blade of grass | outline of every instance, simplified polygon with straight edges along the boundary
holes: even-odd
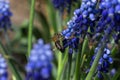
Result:
[[[50,26],[46,17],[42,12],[38,12],[36,18],[38,18],[39,21],[43,29],[43,34],[44,32],[43,36],[44,35],[43,37],[46,42],[50,42],[51,35],[50,30]]]
[[[79,80],[79,76],[80,72],[79,74],[80,68],[80,59],[81,55],[80,55],[82,48],[83,42],[81,45],[80,43],[79,50],[77,56],[76,62],[75,71],[74,80]]]
[[[27,56],[29,56],[31,48],[32,48],[32,33],[33,27],[34,15],[34,11],[35,13],[34,9],[35,5],[35,0],[31,0],[31,5],[30,18],[28,31],[28,51]]]
[[[66,55],[64,56],[63,60],[58,60],[60,61],[58,67],[57,79],[55,80],[60,80],[61,78],[62,73],[66,62],[68,58],[68,52],[67,51],[69,50],[66,50],[64,54]],[[62,54],[60,52],[61,58],[59,59],[62,59]]]
[[[58,31],[58,29],[56,19],[56,13],[54,8],[50,0],[46,0],[48,7],[47,5],[48,9],[47,7],[49,21],[51,26],[52,26],[53,29],[56,34]]]
[[[97,67],[98,63],[99,60],[102,55],[105,44],[104,41],[103,43],[97,54],[95,59],[93,63],[87,76],[85,80],[92,80],[92,77]]]
[[[71,74],[72,61],[72,54],[67,54],[69,55],[68,58],[68,73],[67,80],[70,80]]]

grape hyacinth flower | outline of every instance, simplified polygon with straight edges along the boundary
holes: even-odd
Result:
[[[79,42],[79,38],[73,38],[71,39],[64,39],[63,42],[63,48],[66,49],[64,48],[69,47],[69,49],[68,53],[71,54],[72,54],[74,50],[77,51]]]
[[[77,39],[78,37],[78,40],[84,39],[86,34],[87,34],[88,28],[90,25],[90,29],[92,33],[94,30],[95,23],[97,19],[96,14],[98,14],[98,12],[96,8],[97,1],[95,0],[89,0],[91,1],[86,0],[82,0],[82,3],[80,8],[75,10],[74,12],[74,16],[72,18],[67,24],[68,28],[62,31],[61,34],[66,38],[64,39],[68,39],[69,43],[68,41],[66,44],[70,43],[70,45],[74,45],[75,44],[71,41],[76,38]],[[70,50],[72,53],[73,49],[77,49],[79,47],[75,48],[71,47]],[[79,41],[77,41],[77,45],[74,46],[77,46],[79,45]],[[71,37],[74,36],[74,37],[72,40]]]
[[[110,55],[111,52],[110,51],[108,48],[104,48],[104,50],[102,56],[99,61],[98,63],[97,72],[96,70],[97,74],[97,75],[99,78],[103,78],[102,74],[100,73],[108,73],[110,64],[114,63],[113,62],[113,60],[111,56]],[[99,49],[99,47],[95,48],[94,54],[95,52],[95,54],[92,58],[92,60],[90,64],[92,67],[92,64],[94,60]]]
[[[97,0],[82,0],[82,4],[81,4],[80,8],[79,8],[74,11],[74,15],[71,20],[67,23],[68,28],[62,31],[61,33],[65,38],[66,39],[72,38],[70,37],[73,36],[80,39],[82,38],[83,40],[88,32],[88,29],[91,29],[89,30],[93,35],[94,37],[97,34],[101,34],[97,37],[102,36],[102,39],[96,40],[99,42],[105,42],[105,44],[108,40],[109,42],[109,36],[110,36],[114,35],[116,37],[113,37],[115,41],[115,43],[119,44],[118,43],[120,38],[119,39],[120,27],[120,8],[119,4],[120,6],[120,1],[118,0],[99,0],[101,1]]]
[[[116,73],[117,72],[115,68],[113,68],[110,72],[110,76],[112,76],[113,77]]]
[[[35,80],[50,80],[51,76],[52,68],[52,61],[53,57],[51,49],[49,44],[44,44],[43,40],[41,39],[39,39],[37,44],[34,44],[33,46],[33,50],[32,48],[31,53],[29,57],[28,62],[26,66],[27,75],[26,80],[32,80],[30,79]]]
[[[59,10],[61,12],[65,11],[63,10],[66,9],[67,9],[68,12],[70,12],[72,4],[78,0],[52,0],[52,2],[55,8]]]
[[[98,12],[98,10],[96,8],[97,1],[95,0],[88,0],[90,1],[86,0],[82,0],[82,3],[80,8],[75,10],[74,12],[74,16],[72,18],[67,24],[68,28],[67,29],[62,31],[62,35],[66,38],[70,38],[72,35],[75,36],[80,36],[81,34],[85,34],[87,32],[88,28],[89,25],[92,32],[93,31],[93,27],[95,26],[96,15]]]
[[[9,0],[0,0],[0,28],[3,28],[5,31],[6,29],[11,27],[11,22],[10,18],[12,15],[11,11],[10,10],[10,5]]]
[[[0,80],[8,80],[8,74],[7,69],[7,65],[6,61],[0,53]]]
[[[115,40],[116,44],[118,42],[120,29],[120,23],[118,23],[120,20],[120,12],[119,14],[120,9],[119,11],[120,7],[119,8],[120,3],[119,0],[111,0],[113,1],[109,0],[103,0],[100,2],[99,8],[101,11],[100,15],[101,13],[101,18],[98,22],[96,29],[96,32],[105,32],[105,34],[110,34],[108,35],[112,34],[113,31],[115,31],[114,35],[116,35]]]

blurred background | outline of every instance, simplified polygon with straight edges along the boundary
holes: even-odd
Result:
[[[16,0],[18,1],[14,0],[10,0],[11,12],[12,10],[13,16],[11,18],[13,23],[16,25],[20,25],[20,24],[24,22],[22,21],[28,20],[30,12],[29,7],[30,6],[28,2],[28,0]]]
[[[35,5],[35,12],[33,29],[32,38],[32,44],[36,43],[38,39],[42,38],[45,42],[45,43],[49,43],[52,45],[52,49],[54,58],[53,63],[53,68],[52,78],[56,78],[57,74],[58,67],[59,61],[58,59],[60,54],[56,54],[61,52],[55,48],[54,41],[53,43],[52,37],[53,37],[55,33],[61,33],[61,31],[67,28],[67,22],[72,18],[74,10],[78,8],[79,8],[81,3],[79,1],[82,1],[80,0],[74,0],[79,2],[75,3],[73,2],[71,7],[70,10],[72,11],[68,12],[66,8],[65,8],[63,12],[60,12],[60,10],[53,7],[55,6],[52,4],[52,0],[36,0]],[[12,13],[11,19],[12,23],[11,29],[6,30],[5,34],[4,31],[0,31],[1,40],[7,51],[8,50],[10,54],[10,57],[12,57],[13,61],[12,61],[15,65],[18,70],[18,71],[24,78],[26,74],[25,70],[25,66],[28,60],[26,56],[28,47],[28,32],[29,22],[30,12],[31,0],[10,0],[10,9]],[[93,57],[94,52],[94,48],[92,49],[88,49],[87,48],[86,53],[90,53],[90,55],[84,55],[87,56],[85,66],[82,67],[86,69],[84,70],[83,69],[84,74],[82,73],[85,77],[86,76],[86,72],[84,71],[86,70],[91,66],[89,65],[92,55]],[[113,65],[110,66],[111,70],[113,68],[111,67],[118,68],[120,67],[120,62],[119,58],[120,56],[119,54],[120,50],[119,48],[115,48],[114,53],[117,53],[112,55],[113,56],[117,59],[116,60]],[[12,80],[11,70],[9,68],[9,80]],[[67,70],[67,67],[65,66],[64,71],[66,68],[66,70],[62,76],[63,77],[67,75],[64,75]],[[62,55],[62,59],[64,56],[65,55]],[[87,43],[88,47],[86,48],[90,47]],[[67,64],[67,62],[66,61],[65,65]],[[74,1],[72,0],[70,0],[70,1]],[[75,58],[77,57],[75,56],[74,56]],[[72,75],[74,74],[73,72]],[[54,80],[56,79],[51,79]],[[75,64],[75,61],[74,62]],[[120,70],[119,71],[120,73]]]

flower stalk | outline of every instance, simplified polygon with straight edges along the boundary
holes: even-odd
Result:
[[[71,73],[72,61],[72,54],[68,54],[68,75],[67,80],[70,80]]]
[[[103,44],[99,50],[93,63],[87,76],[85,80],[92,80],[92,77],[95,72],[96,69],[100,58],[101,58],[105,44],[104,42]]]
[[[62,60],[58,60],[60,61],[58,67],[57,79],[55,80],[60,80],[61,78],[62,72],[64,68],[66,62],[68,58],[68,53],[66,51],[64,57],[63,62]],[[61,53],[60,55],[62,55]]]
[[[35,4],[35,0],[31,0],[31,5],[30,18],[28,31],[28,52],[27,56],[29,56],[31,48],[32,48],[32,32],[33,28],[34,16],[34,10]]]
[[[74,80],[79,80],[79,76],[80,72],[79,74],[80,68],[80,57],[81,57],[80,53],[82,49],[82,44],[80,44],[78,54],[77,53],[76,65],[75,71]]]

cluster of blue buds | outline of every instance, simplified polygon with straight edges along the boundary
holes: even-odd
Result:
[[[6,61],[0,53],[0,80],[8,80],[8,75],[7,66],[7,62]]]
[[[67,9],[68,12],[70,12],[72,4],[78,0],[52,0],[52,4],[53,3],[55,8],[59,10],[61,12],[65,11],[63,10],[66,9]]]
[[[113,37],[115,41],[115,43],[118,43],[120,39],[120,22],[119,24],[120,20],[120,1],[118,0],[111,0],[113,1],[109,0],[82,0],[82,3],[79,9],[77,9],[74,11],[74,15],[71,20],[67,23],[68,28],[62,31],[61,34],[66,38],[64,39],[68,39],[72,37],[70,36],[74,36],[75,38],[84,39],[86,34],[88,33],[88,29],[91,29],[89,30],[93,35],[92,37],[96,35],[97,34],[101,34],[96,37],[98,37],[102,36],[102,39],[100,39],[97,41],[105,42],[109,41],[109,37],[107,36],[113,36]]]
[[[74,50],[77,52],[79,42],[79,38],[72,38],[70,39],[64,39],[63,42],[63,48],[66,49],[64,48],[69,47],[69,49],[68,53],[71,54],[72,54]]]
[[[95,0],[82,0],[82,3],[80,8],[75,10],[74,12],[74,16],[72,18],[67,24],[68,28],[67,29],[62,31],[63,36],[65,36],[65,38],[68,38],[72,36],[72,35],[76,36],[80,36],[80,35],[85,33],[86,32],[87,32],[89,25],[91,27],[91,31],[93,31],[93,27],[95,26],[95,22],[97,18],[96,19],[96,15],[98,12],[97,7],[96,9],[97,1]]]
[[[99,9],[101,16],[98,22],[95,31],[96,29],[96,33],[99,33],[104,32],[104,34],[109,34],[109,35],[114,33],[111,33],[115,31],[114,36],[116,36],[115,39],[116,44],[120,38],[119,39],[120,27],[120,22],[119,24],[120,18],[120,1],[118,0],[111,0],[113,1],[109,0],[101,0],[99,5]]]
[[[97,19],[98,9],[96,8],[97,6],[97,0],[82,0],[82,3],[80,8],[75,10],[74,12],[74,16],[72,18],[67,24],[68,28],[62,31],[61,34],[69,41],[65,44],[67,45],[69,42],[69,45],[70,49],[68,50],[72,52],[73,50],[74,49],[78,49],[78,46],[80,42],[79,40],[84,39],[85,35],[86,33],[87,35],[88,28],[89,26],[92,33],[94,30],[95,23]],[[77,39],[76,41],[77,45],[75,45],[77,47],[70,47],[72,45],[74,45],[73,42],[71,41],[75,39]],[[74,38],[70,38],[73,36],[74,36]]]
[[[26,66],[27,75],[26,80],[50,80],[51,76],[52,68],[52,61],[53,57],[51,49],[49,44],[44,44],[44,43],[42,39],[39,39],[37,44],[34,44],[33,49],[32,48],[31,53],[29,57],[28,62]]]
[[[101,75],[102,71],[104,73],[108,73],[109,71],[109,67],[111,63],[112,65],[113,61],[113,60],[111,56],[110,55],[111,51],[107,48],[104,48],[104,50],[102,56],[99,61],[97,69],[97,74],[99,78],[103,78],[102,73]],[[92,67],[92,64],[94,60],[99,49],[98,47],[94,49],[96,50],[94,52],[95,54],[92,58],[92,60],[90,64]]]
[[[81,15],[84,17],[82,18],[87,18],[91,20],[92,21],[94,21],[96,19],[95,15],[97,11],[96,4],[97,4],[97,0],[82,0],[82,3],[80,8],[75,10],[74,13],[74,15],[79,17]]]
[[[11,21],[10,18],[12,15],[11,10],[10,12],[10,7],[9,0],[0,0],[0,28],[2,28],[6,30],[8,27],[9,29],[11,25]]]

